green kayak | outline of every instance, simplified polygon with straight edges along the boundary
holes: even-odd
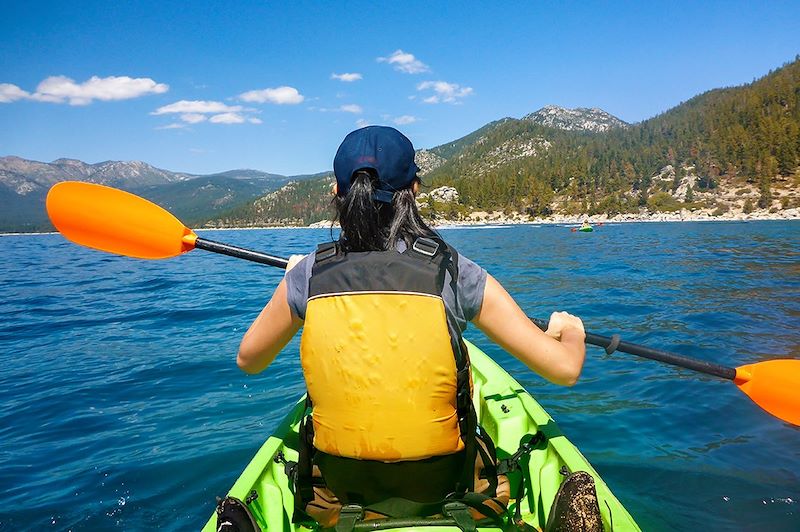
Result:
[[[517,471],[509,474],[512,490],[508,513],[513,516],[519,502],[521,515],[525,522],[537,529],[543,530],[554,499],[562,481],[569,472],[586,471],[594,478],[603,527],[609,530],[620,531],[640,530],[631,516],[580,452],[561,432],[551,417],[510,375],[473,344],[467,342],[473,370],[474,398],[480,423],[496,443],[498,459],[507,458],[517,451],[524,436],[540,433],[545,437],[520,464],[528,468],[530,481],[520,502],[516,500],[521,472]],[[305,526],[291,524],[294,499],[283,465],[274,460],[280,451],[287,460],[297,460],[298,426],[305,412],[305,400],[301,399],[259,450],[227,494],[245,501],[259,526],[265,531],[306,530]],[[393,524],[391,519],[364,522],[371,529],[433,530],[437,532],[460,532],[456,526],[422,526],[418,523],[400,522]],[[204,527],[203,532],[216,531],[216,516],[212,515]],[[495,525],[479,526],[480,530],[501,530]]]
[[[593,232],[593,227],[582,227],[578,229],[578,231],[583,232]]]

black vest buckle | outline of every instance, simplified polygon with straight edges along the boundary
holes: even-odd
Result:
[[[317,264],[325,261],[336,256],[337,254],[337,246],[336,242],[329,242],[318,245],[315,256],[315,264]]]
[[[426,256],[431,257],[435,256],[439,248],[439,244],[435,241],[431,239],[423,237],[418,237],[412,245],[412,249],[416,252]]]

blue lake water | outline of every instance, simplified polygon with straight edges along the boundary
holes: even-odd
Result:
[[[261,376],[246,376],[234,365],[238,342],[281,278],[282,271],[200,251],[166,261],[137,261],[79,248],[57,235],[0,236],[0,526],[0,530],[198,530],[263,441],[304,391],[296,339]],[[501,281],[529,314],[546,318],[552,310],[567,310],[582,317],[588,330],[601,334],[621,333],[624,339],[733,366],[779,357],[800,358],[800,222],[649,223],[606,225],[587,235],[556,226],[444,230],[445,238]],[[645,530],[800,530],[800,430],[765,414],[730,383],[626,355],[590,348],[580,383],[571,389],[548,384],[472,329],[466,334],[514,375],[555,418]],[[330,234],[328,230],[204,231],[203,237],[283,255],[308,252]]]

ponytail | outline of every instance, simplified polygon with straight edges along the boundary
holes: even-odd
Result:
[[[402,239],[409,248],[418,237],[438,236],[424,221],[417,208],[413,188],[409,187],[395,192],[391,204],[375,200],[373,196],[377,183],[377,177],[373,172],[366,170],[358,170],[353,175],[350,188],[346,196],[335,196],[333,201],[341,228],[340,243],[345,251],[379,251],[393,249],[398,241]]]

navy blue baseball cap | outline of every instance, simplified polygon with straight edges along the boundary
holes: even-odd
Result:
[[[354,131],[347,135],[339,147],[334,160],[334,171],[340,196],[346,195],[350,189],[353,174],[358,170],[371,169],[377,173],[378,182],[372,197],[376,200],[390,204],[395,191],[407,188],[411,185],[419,169],[414,161],[415,151],[411,141],[396,129],[384,126],[369,126]]]

